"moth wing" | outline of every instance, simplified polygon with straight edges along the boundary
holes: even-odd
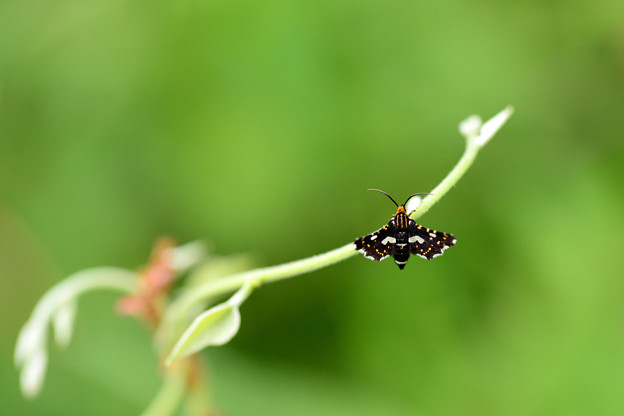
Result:
[[[409,248],[411,253],[419,256],[428,260],[432,259],[443,254],[446,249],[456,244],[456,238],[451,234],[441,232],[424,227],[417,224],[411,219],[409,226]]]
[[[376,232],[363,237],[355,241],[356,249],[364,254],[365,257],[375,261],[380,261],[392,255],[395,250],[395,236],[396,230],[394,226],[389,223]]]

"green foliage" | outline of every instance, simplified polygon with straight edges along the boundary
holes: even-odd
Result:
[[[206,347],[214,345],[217,346],[222,345],[228,342],[235,336],[239,329],[241,320],[239,308],[242,303],[249,295],[253,288],[252,284],[247,283],[232,296],[228,301],[213,307],[205,312],[198,316],[176,344],[169,355],[165,363],[166,365],[170,365],[173,361],[197,352]]]
[[[421,3],[285,2],[59,3],[4,2],[0,6],[0,212],[0,353],[9,358],[18,332],[41,294],[72,272],[105,263],[131,268],[143,263],[151,241],[166,232],[185,242],[210,237],[218,254],[252,253],[260,265],[278,264],[334,248],[387,222],[386,202],[371,200],[364,190],[375,186],[396,195],[430,191],[463,151],[451,128],[468,113],[491,114],[510,102],[518,109],[502,140],[494,140],[457,187],[421,219],[428,226],[448,230],[458,237],[458,246],[434,262],[411,262],[401,274],[394,265],[355,258],[304,277],[264,287],[245,302],[242,329],[227,347],[206,352],[218,402],[226,414],[328,414],[621,414],[624,410],[621,394],[624,273],[621,259],[624,162],[621,134],[624,92],[621,0],[570,2],[439,2]],[[138,414],[157,390],[156,359],[139,324],[110,313],[113,296],[91,295],[80,301],[72,343],[63,352],[51,352],[47,383],[37,401],[25,402],[19,394],[16,369],[5,359],[0,366],[0,399],[6,413],[35,414]]]

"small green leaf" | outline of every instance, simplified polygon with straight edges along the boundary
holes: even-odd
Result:
[[[199,241],[194,241],[171,249],[172,256],[171,259],[171,265],[178,275],[197,265],[201,260],[205,258],[208,250],[206,243]]]
[[[473,144],[479,147],[483,147],[496,133],[506,122],[510,118],[514,111],[513,106],[508,106],[493,117],[484,123],[479,116],[475,115],[471,116],[460,123],[459,129],[462,135],[468,139]]]
[[[476,138],[479,134],[483,124],[481,117],[477,115],[472,115],[460,123],[459,128],[460,133],[469,140]]]
[[[178,341],[165,362],[167,366],[176,360],[196,352],[208,346],[215,345],[222,345],[228,342],[237,333],[240,326],[240,314],[237,306],[225,302],[212,308],[198,316],[195,320]]]
[[[28,398],[33,398],[38,395],[42,387],[47,365],[48,358],[46,349],[42,348],[36,351],[24,362],[20,377],[20,388],[24,396]]]
[[[53,315],[51,320],[54,331],[54,338],[57,345],[62,348],[66,348],[70,341],[72,336],[75,319],[77,308],[77,303],[75,299],[71,299],[59,307]]]
[[[236,334],[240,327],[240,316],[239,307],[249,295],[253,289],[255,284],[248,282],[229,299],[225,302],[210,309],[198,316],[180,338],[165,361],[165,365],[169,365],[174,361],[199,351],[205,347],[222,345],[230,341]]]
[[[480,135],[476,143],[480,146],[484,146],[508,120],[514,112],[513,106],[508,106],[482,125]]]
[[[45,322],[33,322],[29,321],[22,328],[19,334],[16,345],[14,357],[14,364],[19,368],[24,365],[25,362],[39,350],[46,348],[46,341]]]

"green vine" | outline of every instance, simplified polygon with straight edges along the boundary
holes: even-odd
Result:
[[[254,290],[263,284],[311,272],[356,255],[355,244],[351,243],[325,253],[280,265],[238,272],[232,266],[229,271],[216,273],[214,269],[194,267],[206,258],[206,248],[199,242],[176,247],[169,241],[165,241],[156,249],[149,265],[140,272],[111,268],[96,268],[77,273],[49,290],[40,300],[18,336],[15,352],[15,362],[20,372],[20,387],[25,397],[35,397],[41,389],[47,364],[47,336],[50,326],[54,331],[55,341],[61,347],[70,341],[76,309],[76,300],[83,293],[98,289],[112,289],[127,294],[119,302],[118,307],[122,313],[136,316],[150,324],[154,329],[154,343],[165,369],[163,386],[143,415],[157,416],[173,414],[185,398],[188,408],[194,408],[192,414],[210,414],[212,407],[203,390],[202,373],[196,353],[207,346],[226,344],[237,332],[240,325],[240,306]],[[412,198],[407,209],[416,220],[436,203],[457,183],[474,161],[479,151],[513,114],[513,107],[508,107],[483,124],[476,115],[460,123],[460,131],[466,139],[465,151],[453,169],[424,199]],[[190,269],[192,270],[187,282],[203,282],[184,289],[178,294],[171,294],[172,281]],[[216,300],[231,292],[235,292],[227,301],[214,305]]]

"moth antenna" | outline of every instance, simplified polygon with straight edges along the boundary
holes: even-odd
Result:
[[[398,207],[399,207],[399,204],[387,193],[381,190],[377,189],[370,188],[372,189],[368,189],[368,191],[374,191],[379,192],[385,195]]]
[[[403,205],[405,206],[410,199],[415,196],[420,195],[434,195],[431,193],[415,193],[411,195],[407,198],[407,199]]]

